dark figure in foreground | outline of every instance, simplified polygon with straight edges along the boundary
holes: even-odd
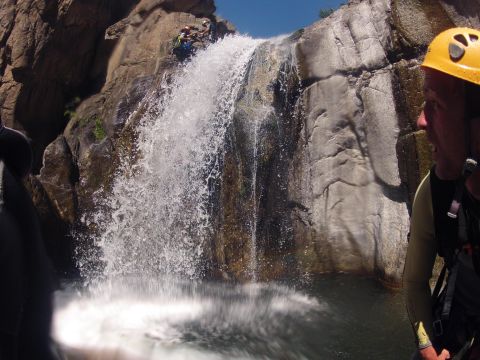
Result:
[[[52,312],[52,294],[54,286],[53,271],[45,250],[38,219],[30,197],[21,181],[30,171],[32,156],[29,142],[20,132],[4,127],[0,121],[0,276],[2,289],[0,299],[0,360],[44,360],[57,359],[51,350],[50,331]]]
[[[480,359],[480,175],[477,164],[480,155],[480,32],[474,29],[454,28],[439,34],[431,43],[422,66],[425,74],[424,94],[425,98],[424,108],[417,122],[419,128],[424,129],[433,146],[434,166],[418,188],[414,201],[411,225],[411,234],[405,263],[404,284],[406,289],[408,314],[414,330],[418,347],[414,359]],[[448,271],[448,278],[442,291],[438,285],[431,295],[429,284],[435,259],[437,254],[443,257]],[[444,282],[441,274],[439,285]]]

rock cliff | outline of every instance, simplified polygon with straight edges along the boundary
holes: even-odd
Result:
[[[292,200],[303,205],[294,214],[297,243],[303,244],[297,250],[306,271],[341,271],[375,273],[383,280],[397,284],[401,276],[408,229],[408,210],[416,186],[431,164],[430,152],[423,133],[415,131],[415,122],[423,100],[421,92],[422,76],[419,65],[427,45],[437,33],[452,26],[465,26],[478,27],[479,3],[444,1],[400,1],[377,0],[373,1],[351,1],[329,17],[307,28],[298,43],[300,75],[304,84],[305,124],[292,167],[290,184]]]
[[[401,275],[408,228],[408,211],[415,188],[431,164],[430,151],[423,133],[415,131],[415,121],[422,103],[420,61],[428,43],[438,32],[452,26],[480,27],[480,0],[451,0],[350,0],[348,4],[288,39],[296,51],[286,56],[296,60],[296,69],[274,56],[281,47],[267,43],[258,48],[256,66],[250,70],[252,77],[246,80],[244,95],[239,97],[228,144],[229,151],[240,151],[237,156],[227,150],[223,181],[233,179],[230,190],[220,189],[221,209],[215,216],[219,229],[212,257],[220,269],[236,278],[246,278],[245,270],[252,252],[247,243],[248,231],[241,222],[248,210],[257,207],[259,222],[258,252],[264,269],[260,269],[261,279],[282,276],[294,269],[301,273],[340,271],[374,274],[386,281],[397,284]],[[122,0],[101,2],[90,0],[5,0],[0,5],[0,115],[6,124],[23,130],[32,138],[36,157],[35,168],[37,175],[30,177],[29,185],[41,215],[51,251],[59,268],[66,270],[71,267],[72,241],[68,237],[72,228],[81,233],[80,217],[92,209],[94,193],[101,188],[107,190],[119,161],[134,156],[136,115],[143,112],[141,100],[149,89],[168,79],[177,63],[170,53],[171,39],[183,25],[199,25],[204,18],[214,16],[214,0]],[[250,141],[252,128],[250,109],[260,104],[273,112],[262,126],[271,132],[262,156],[263,171],[258,172],[258,205],[251,199],[239,204],[235,191],[248,195],[250,155],[235,138]],[[219,28],[228,33],[230,25],[221,22]],[[279,90],[279,84],[288,84],[287,89]],[[256,96],[245,97],[249,91]]]
[[[292,174],[296,202],[303,204],[308,211],[299,210],[297,228],[306,227],[300,233],[310,232],[309,256],[304,261],[318,271],[357,271],[370,273],[374,271],[385,277],[397,277],[404,255],[405,241],[408,231],[408,216],[404,190],[400,181],[396,148],[399,131],[399,119],[394,92],[393,74],[389,56],[393,49],[389,20],[390,4],[386,0],[351,4],[319,23],[307,28],[298,45],[301,77],[306,85],[304,93],[306,118],[305,129],[298,156],[298,165],[294,164]],[[320,262],[325,257],[329,262]]]
[[[216,242],[217,262],[226,273],[236,278],[249,278],[254,266],[260,279],[289,275],[338,271],[373,274],[390,285],[398,284],[401,278],[409,228],[409,211],[416,187],[431,165],[430,150],[423,132],[414,130],[422,102],[422,74],[419,66],[427,45],[438,32],[453,26],[477,26],[480,6],[465,2],[374,1],[352,1],[328,17],[308,27],[290,38],[296,45],[296,69],[286,69],[275,54],[282,46],[271,43],[258,48],[244,88],[238,101],[231,138],[235,155],[227,153],[222,194],[220,223],[223,228]],[[292,92],[286,94],[273,90],[286,72],[294,79],[298,74],[301,84],[290,81]],[[261,167],[254,163],[252,152],[252,131],[263,132],[256,157]],[[251,109],[268,109],[263,121],[258,125],[258,115]],[[303,114],[294,113],[300,106]],[[257,183],[252,185],[253,172]]]
[[[117,143],[132,143],[130,127],[125,127],[125,121],[149,86],[168,74],[169,69],[177,65],[169,52],[172,39],[183,25],[200,25],[203,18],[211,16],[215,10],[213,0],[121,0],[117,1],[37,0],[7,1],[0,3],[0,116],[6,125],[23,130],[31,138],[35,156],[35,171],[38,175],[30,178],[29,185],[40,213],[50,251],[58,267],[67,270],[73,266],[66,259],[72,257],[71,230],[81,214],[91,206],[92,193],[101,186],[107,186],[115,165]],[[229,30],[220,22],[219,30]]]

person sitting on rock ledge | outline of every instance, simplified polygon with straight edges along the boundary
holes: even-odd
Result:
[[[53,270],[45,250],[37,215],[30,197],[21,181],[29,173],[32,162],[32,152],[28,140],[21,132],[3,126],[0,118],[0,268],[2,292],[0,298],[0,360],[30,360],[34,359],[45,360],[59,359],[51,349],[50,330],[52,311],[52,297],[55,281]]]
[[[193,45],[194,41],[199,41],[196,33],[193,33],[192,30],[198,30],[198,28],[191,26],[186,26],[181,29],[179,34],[174,38],[173,45],[172,53],[177,56],[178,59],[182,61],[189,57],[194,53],[195,49]]]
[[[412,359],[451,359],[480,359],[480,173],[477,163],[480,157],[480,31],[467,28],[454,28],[443,32],[436,36],[429,46],[422,67],[425,74],[424,91],[425,103],[417,123],[420,129],[426,130],[427,136],[433,147],[434,166],[421,183],[416,193],[413,205],[410,236],[405,263],[404,278],[407,310],[415,334],[418,350]],[[429,282],[437,253],[444,258],[445,264],[432,295]],[[446,269],[449,274],[445,286],[440,290]]]

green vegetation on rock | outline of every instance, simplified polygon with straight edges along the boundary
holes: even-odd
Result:
[[[321,9],[319,12],[319,17],[322,19],[327,17],[332,14],[335,10],[334,8],[327,8],[325,9]]]
[[[338,9],[334,8],[321,8],[319,12],[319,18],[322,19],[323,19],[329,16]],[[345,3],[342,3],[338,6],[342,6],[346,4]]]
[[[65,105],[64,115],[67,119],[67,121],[71,120],[72,119],[76,116],[76,112],[75,110],[81,100],[80,97],[76,97],[73,99]]]
[[[94,135],[96,140],[99,141],[103,140],[106,136],[106,134],[102,121],[99,117],[95,117],[95,127],[93,131]]]

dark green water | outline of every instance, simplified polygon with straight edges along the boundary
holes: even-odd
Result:
[[[311,295],[315,294],[325,300],[331,308],[331,312],[319,322],[321,328],[326,329],[312,339],[317,344],[315,347],[322,356],[311,358],[326,359],[409,359],[414,350],[413,338],[407,316],[402,293],[387,290],[380,284],[372,279],[355,277],[346,275],[337,275],[316,279],[312,284],[311,289],[307,290]]]
[[[57,294],[57,309],[55,319],[55,338],[69,349],[123,353],[127,358],[150,359],[327,359],[408,359],[413,350],[413,343],[401,293],[386,290],[374,280],[347,275],[319,276],[303,285],[289,283],[234,285],[209,282],[205,283],[160,279],[142,279],[130,278],[102,284],[98,289],[80,292],[72,286]]]

